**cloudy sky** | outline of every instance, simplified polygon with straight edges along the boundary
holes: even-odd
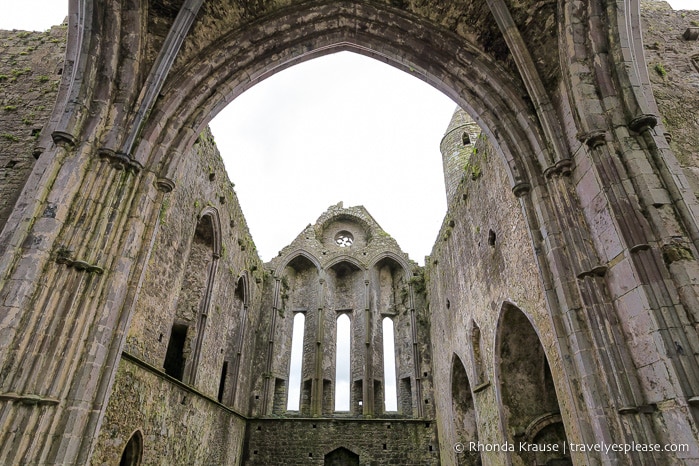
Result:
[[[268,261],[329,206],[343,200],[345,206],[364,205],[381,225],[413,259],[422,264],[434,241],[446,209],[439,143],[455,107],[454,103],[430,86],[385,64],[348,52],[343,52],[300,64],[269,78],[237,98],[211,123],[212,129],[262,259]],[[67,13],[67,0],[22,0],[3,5],[0,28],[42,30],[61,22]],[[699,8],[699,0],[675,0],[670,3],[677,9]]]

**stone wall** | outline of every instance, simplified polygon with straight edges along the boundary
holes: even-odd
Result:
[[[246,274],[248,285],[248,306],[251,310],[259,307],[260,291],[257,281],[262,281],[262,268],[231,182],[227,178],[223,164],[210,132],[206,130],[189,154],[175,182],[175,189],[166,196],[161,209],[158,233],[153,246],[143,285],[131,323],[125,350],[155,367],[162,367],[173,323],[177,320],[178,303],[189,302],[187,312],[196,314],[206,291],[205,277],[187,282],[187,268],[208,276],[207,268],[211,265],[210,257],[206,265],[191,263],[196,249],[195,232],[202,213],[216,208],[220,226],[220,254],[214,274],[206,325],[195,386],[204,393],[215,398],[218,390],[225,349],[236,341],[226,341],[230,335],[236,340],[240,337],[242,308],[234,292],[241,276]],[[247,372],[251,355],[250,340],[246,340],[242,366]],[[256,313],[249,312],[245,324],[247,330],[255,328]],[[241,395],[237,407],[243,412],[247,411],[247,398]],[[243,375],[239,394],[247,392],[247,379]]]
[[[57,95],[65,52],[66,38],[66,25],[60,25],[43,32],[17,31],[0,31],[0,106],[0,231],[4,225],[34,165],[33,149],[43,126],[48,119]]]
[[[324,456],[340,448],[344,448],[359,456],[358,465],[381,465],[396,464],[408,466],[440,465],[433,422],[414,420],[409,421],[313,419],[281,420],[267,420],[251,420],[249,424],[244,462],[248,465],[324,465]]]
[[[211,399],[166,376],[157,368],[150,368],[140,362],[124,358],[120,363],[115,383],[115,389],[103,422],[98,444],[91,459],[91,465],[118,465],[125,446],[136,430],[143,436],[143,464],[168,466],[175,465],[238,465],[242,452],[242,441],[245,431],[245,419]]]
[[[184,161],[172,192],[165,196],[144,279],[131,321],[124,350],[128,359],[121,360],[92,464],[113,464],[118,461],[125,444],[136,428],[143,432],[144,464],[239,464],[249,400],[252,360],[257,357],[252,348],[261,300],[262,268],[231,182],[228,178],[210,132],[205,130]],[[164,362],[174,323],[188,324],[184,355],[186,370],[192,371],[198,337],[201,341],[195,375],[179,380],[164,374]],[[203,329],[198,328],[202,311],[206,316]],[[207,311],[203,312],[206,295],[210,296]],[[205,217],[215,209],[216,215]],[[206,283],[211,276],[210,290]]]
[[[411,270],[415,300],[418,366],[409,369],[412,346],[406,309],[396,327],[399,380],[407,379],[424,392],[401,392],[399,406],[423,405],[423,419],[262,419],[248,420],[247,451],[243,453],[246,416],[265,416],[276,392],[284,396],[286,374],[290,325],[283,329],[274,325],[274,318],[290,320],[293,309],[275,302],[275,264],[261,266],[238,203],[209,131],[203,132],[177,171],[174,191],[165,194],[142,283],[119,284],[138,294],[124,348],[91,464],[116,464],[135,430],[144,436],[144,464],[237,464],[244,459],[251,464],[322,463],[324,455],[343,447],[363,464],[476,464],[475,458],[454,454],[454,443],[475,440],[490,444],[517,440],[535,414],[525,407],[542,405],[553,426],[574,415],[570,398],[579,392],[572,384],[545,301],[540,274],[519,199],[514,197],[501,160],[482,140],[467,159],[453,158],[448,169],[454,195],[424,277],[420,269]],[[0,99],[0,224],[2,228],[33,166],[33,147],[55,99],[64,48],[65,26],[44,33],[0,32]],[[697,181],[699,126],[696,110],[699,106],[699,42],[682,37],[687,27],[697,27],[697,12],[674,12],[661,2],[644,3],[645,44],[649,73],[672,147],[691,180]],[[164,374],[163,366],[174,325],[184,319],[193,333],[187,333],[188,357],[199,344],[196,374],[184,383]],[[356,301],[364,281],[357,279],[347,293],[328,294],[321,306],[362,308]],[[369,280],[379,303],[388,302],[380,290],[385,283],[393,292],[407,285],[396,278],[378,275]],[[333,331],[324,335],[323,376],[332,381]],[[379,320],[374,321],[374,376],[382,379]],[[298,239],[312,250],[321,238],[312,228]],[[269,372],[264,359],[276,332],[273,370]],[[590,218],[595,243],[605,241],[601,224]],[[483,453],[484,463],[504,464],[504,454]],[[392,239],[381,232],[373,244],[393,248]],[[196,232],[204,217],[210,223],[211,235]],[[559,440],[561,431],[546,431],[543,438]],[[608,273],[613,281],[624,270],[619,266]],[[282,414],[286,407],[278,402],[273,416]],[[273,381],[266,399],[264,385],[267,378]],[[424,304],[425,286],[430,296],[429,311]],[[312,307],[318,298],[311,295],[304,307]],[[516,456],[515,462],[530,463],[532,458]],[[326,327],[332,331],[332,317],[325,317]],[[670,377],[660,377],[661,385],[670,385]],[[307,293],[301,289],[296,297],[303,302]],[[541,381],[528,378],[531,373],[541,374]],[[367,241],[356,234],[358,247]],[[236,373],[221,376],[224,367]],[[317,248],[318,257],[325,256],[322,246]],[[359,363],[354,376],[362,376]]]
[[[549,357],[549,363],[554,374],[562,374],[562,363],[557,357],[556,343],[548,316],[538,271],[523,215],[518,200],[512,193],[503,162],[483,139],[479,139],[463,171],[462,179],[451,202],[440,234],[427,264],[428,290],[430,314],[437,427],[439,434],[441,460],[443,465],[468,464],[465,454],[457,455],[454,451],[454,444],[479,440],[484,443],[496,444],[514,440],[503,435],[502,414],[496,388],[495,373],[498,369],[496,349],[497,330],[504,306],[515,305],[533,322]],[[458,360],[465,366],[470,388],[465,393],[472,393],[478,424],[478,438],[459,438],[464,426],[456,426],[454,420],[462,417],[452,405],[452,399],[465,389],[451,384],[460,374]],[[496,453],[482,453],[485,464],[505,464],[505,458]],[[472,351],[474,327],[478,327],[479,351]],[[471,418],[462,422],[476,422],[472,411]],[[466,400],[454,400],[458,405]]]
[[[688,28],[699,28],[699,11],[675,11],[664,1],[646,1],[642,3],[641,16],[644,28],[644,51],[654,94],[675,155],[683,166],[699,167],[699,115],[696,111],[699,107],[699,40],[689,40],[682,37]]]

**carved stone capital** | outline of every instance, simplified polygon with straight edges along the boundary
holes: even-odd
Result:
[[[171,192],[174,188],[175,187],[175,183],[171,180],[166,178],[158,178],[156,181],[156,186],[158,190],[162,192],[167,193]]]
[[[140,171],[142,168],[141,164],[134,160],[126,154],[118,152],[108,148],[100,148],[98,152],[99,157],[108,160],[112,167],[117,170],[130,170],[136,172]]]
[[[530,193],[531,189],[531,185],[527,182],[518,182],[512,189],[513,194],[518,198]]]
[[[607,132],[603,130],[593,130],[583,134],[578,134],[578,140],[586,144],[590,149],[594,149],[598,147],[606,142],[606,138]]]
[[[87,262],[83,260],[76,260],[71,257],[72,253],[73,252],[63,248],[59,248],[55,257],[55,262],[59,264],[64,264],[68,267],[80,271],[84,271],[88,273],[95,273],[99,275],[104,274],[104,269],[96,265]]]
[[[546,178],[550,178],[555,175],[560,176],[570,176],[574,165],[572,159],[562,159],[557,162],[553,165],[545,170],[544,174]]]
[[[55,144],[61,146],[74,148],[77,144],[77,140],[75,136],[67,132],[61,131],[54,131],[51,136]]]
[[[604,277],[608,270],[608,265],[598,265],[589,270],[581,272],[577,276],[578,279],[583,279],[587,277]]]
[[[657,124],[658,120],[656,116],[651,114],[643,114],[633,119],[629,124],[629,128],[638,133],[641,133],[647,130],[653,129]]]

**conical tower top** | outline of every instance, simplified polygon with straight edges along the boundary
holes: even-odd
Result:
[[[477,138],[480,134],[481,130],[477,123],[463,110],[459,107],[457,107],[448,126],[445,134],[440,144],[440,149],[442,156],[447,202],[448,204],[454,195],[462,177],[464,168],[472,152]]]

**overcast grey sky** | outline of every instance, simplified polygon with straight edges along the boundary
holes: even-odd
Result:
[[[329,206],[343,200],[346,206],[363,204],[380,224],[419,264],[430,251],[446,209],[439,143],[455,107],[454,103],[433,88],[407,74],[371,59],[347,52],[343,52],[300,64],[271,77],[251,89],[232,102],[210,125],[239,198],[253,237],[263,260],[268,261]],[[61,22],[67,14],[67,0],[24,0],[3,4],[0,29],[43,30]],[[699,0],[672,0],[675,9],[699,9]]]

